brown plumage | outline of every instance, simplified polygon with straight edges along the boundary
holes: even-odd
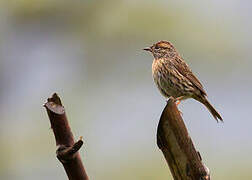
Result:
[[[195,75],[192,72],[189,67],[171,43],[167,41],[160,41],[148,48],[143,49],[149,51],[153,54],[154,60],[152,66],[152,73],[154,81],[156,84],[162,95],[169,99],[170,95],[178,100],[183,100],[189,98],[193,98],[206,106],[216,120],[218,121],[218,119],[222,121],[222,118],[212,105],[209,102],[206,97],[207,95],[202,85]]]

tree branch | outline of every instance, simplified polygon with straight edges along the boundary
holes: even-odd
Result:
[[[81,147],[83,144],[82,138],[75,143],[74,138],[65,113],[65,110],[58,95],[55,92],[52,97],[48,99],[44,106],[46,108],[54,134],[56,142],[56,144],[58,147],[57,152],[56,150],[57,157],[59,160],[63,165],[69,179],[70,180],[87,180],[89,179],[82,163],[80,155],[78,151]]]
[[[209,169],[202,163],[200,155],[196,150],[190,137],[187,130],[182,118],[173,98],[170,98],[165,108],[162,113],[159,123],[157,133],[157,145],[162,151],[168,164],[174,179],[177,180],[210,180],[210,176]]]

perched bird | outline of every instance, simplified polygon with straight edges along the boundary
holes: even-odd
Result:
[[[172,96],[179,102],[188,98],[192,98],[200,102],[205,105],[210,112],[217,121],[219,120],[223,121],[221,116],[209,102],[206,97],[207,95],[202,85],[195,75],[192,72],[189,67],[172,44],[167,41],[160,41],[150,47],[143,49],[144,50],[151,52],[154,57],[152,68],[152,73],[154,81],[161,93],[164,97],[168,98]]]

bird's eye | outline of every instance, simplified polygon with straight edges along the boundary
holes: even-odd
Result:
[[[155,49],[159,49],[160,47],[159,46],[155,46]]]

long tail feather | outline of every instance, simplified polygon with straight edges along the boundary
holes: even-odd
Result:
[[[204,104],[216,120],[218,123],[218,119],[219,120],[223,122],[223,120],[221,116],[220,115],[210,103],[205,97],[203,98],[202,99],[201,97],[200,102]]]

